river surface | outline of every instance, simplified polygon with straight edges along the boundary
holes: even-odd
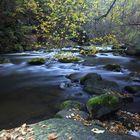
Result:
[[[68,79],[64,76],[74,73],[78,73],[81,77],[86,74],[92,72],[98,73],[105,79],[109,80],[114,81],[118,84],[121,89],[125,86],[135,84],[140,85],[139,81],[140,77],[133,75],[130,78],[130,73],[140,73],[140,63],[139,58],[119,56],[115,56],[111,53],[101,54],[97,54],[97,57],[90,56],[86,56],[82,57],[83,61],[76,63],[60,63],[53,60],[54,52],[46,53],[42,51],[34,51],[30,52],[9,54],[0,55],[10,59],[12,63],[6,64],[0,64],[0,129],[7,128],[11,128],[20,125],[24,123],[32,123],[47,119],[53,117],[58,110],[59,110],[59,106],[62,101],[69,99],[80,100],[78,101],[86,102],[90,97],[90,95],[82,90],[82,87],[78,84],[73,83]],[[120,64],[123,68],[123,72],[114,72],[108,71],[103,69],[103,66],[109,63],[116,63]],[[27,64],[28,60],[36,57],[43,57],[48,59],[45,65],[37,66],[32,66]],[[132,112],[140,112],[140,108],[137,107],[140,106],[140,99],[138,96],[133,103],[129,105],[126,109]],[[78,56],[78,53],[74,54]],[[64,86],[68,84],[70,86]]]

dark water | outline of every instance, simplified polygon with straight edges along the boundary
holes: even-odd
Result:
[[[113,81],[117,82],[122,89],[125,85],[136,84],[140,84],[138,81],[136,82],[131,79],[129,75],[131,72],[135,72],[140,73],[140,62],[138,58],[133,58],[118,56],[113,56],[110,52],[106,56],[99,54],[95,57],[90,56],[88,57],[84,57],[82,62],[76,63],[64,64],[52,60],[54,53],[32,52],[28,52],[26,53],[21,53],[6,55],[6,54],[2,56],[7,57],[11,60],[11,64],[0,64],[0,129],[13,127],[17,126],[26,122],[31,123],[50,118],[59,110],[59,105],[63,100],[70,99],[80,100],[80,101],[84,102],[91,96],[86,93],[82,91],[81,85],[76,85],[72,84],[70,80],[65,77],[67,75],[73,73],[80,73],[81,76],[87,74],[85,73],[94,72],[102,75],[103,78]],[[124,67],[123,72],[112,72],[104,70],[102,66],[109,63],[119,63]],[[48,59],[45,65],[39,66],[31,66],[26,63],[29,59],[35,57],[44,57]],[[135,102],[127,109],[133,112],[140,112],[140,108],[137,108],[138,105],[140,105],[140,99],[136,97]],[[61,88],[62,84],[69,84],[69,87]],[[80,96],[76,95],[80,92],[83,94]],[[138,78],[137,76],[132,78]]]

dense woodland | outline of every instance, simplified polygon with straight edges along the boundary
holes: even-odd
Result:
[[[34,49],[42,47],[63,47],[67,45],[70,45],[71,41],[77,42],[80,45],[88,45],[89,43],[98,44],[113,44],[117,48],[122,44],[128,44],[134,47],[138,47],[140,43],[140,0],[60,0],[0,0],[0,52],[14,52]]]

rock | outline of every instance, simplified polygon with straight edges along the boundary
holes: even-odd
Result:
[[[7,132],[6,134],[4,129],[4,135],[6,135],[9,139],[9,136],[16,134],[17,137],[17,131],[18,133],[18,138],[26,139],[43,140],[48,140],[46,139],[55,140],[138,140],[140,139],[133,136],[120,134],[114,134],[109,132],[102,128],[97,126],[98,125],[86,126],[81,123],[80,122],[69,119],[65,119],[53,118],[55,119],[44,120],[46,121],[39,122],[35,124],[28,125],[25,129],[26,132],[25,135],[23,135],[18,131],[16,130],[22,130],[18,128],[15,128],[16,132],[11,130],[7,130]],[[0,135],[3,135],[3,130],[1,133],[0,131]],[[23,127],[22,129],[24,130]],[[92,131],[95,130],[97,131]]]
[[[99,75],[95,73],[90,73],[80,79],[80,82],[83,86],[86,81],[92,79],[90,80],[97,81],[101,81],[102,79],[103,78]]]
[[[6,58],[1,57],[0,60],[0,64],[10,63],[10,60]]]
[[[118,85],[114,82],[112,81],[103,80],[99,81],[87,80],[84,85],[84,86],[83,90],[91,94],[99,95],[104,94],[108,91],[110,90],[113,91],[119,91]]]
[[[77,109],[81,110],[85,108],[85,105],[83,103],[76,101],[70,100],[66,100],[68,101],[64,101],[60,106],[61,109],[74,109],[72,108]]]
[[[121,70],[121,66],[118,64],[108,64],[104,66],[105,69],[111,71],[120,72]]]
[[[103,56],[108,56],[108,54],[103,53],[99,54]]]
[[[91,94],[95,94],[100,95],[106,93],[106,90],[112,90],[119,91],[118,85],[114,82],[112,81],[103,80],[101,76],[95,73],[90,73],[88,74],[82,78],[81,77],[80,83],[84,85],[83,90]]]
[[[71,58],[67,57],[62,58],[58,59],[59,62],[64,63],[70,63],[77,62],[81,59],[78,57],[69,57]]]
[[[73,120],[67,119],[60,119],[54,118],[56,119],[51,119],[35,124],[34,124],[29,127],[33,128],[34,131],[33,138],[37,140],[47,140],[48,136],[53,133],[54,133],[58,136],[57,140],[71,140],[69,139],[76,140],[96,140],[94,136],[94,133],[87,127],[83,125],[79,122]]]
[[[139,140],[139,138],[133,136],[122,134],[118,134],[107,132],[106,132],[102,134],[96,134],[95,136],[97,140]]]
[[[125,98],[125,96],[121,98],[124,103],[130,103],[134,102],[134,98],[131,96],[126,96]]]
[[[28,63],[28,64],[33,65],[40,65],[45,64],[45,58],[33,58],[29,60]]]
[[[138,93],[140,93],[140,85],[129,85],[131,86],[126,86],[124,87],[125,91],[127,91],[129,93],[135,93],[133,94]]]
[[[116,96],[110,95],[109,95],[105,94],[107,95],[103,95],[95,97],[94,97],[88,100],[87,104],[87,108],[92,118],[98,118],[98,119],[104,116],[114,112],[118,110],[120,107],[120,98]]]
[[[137,47],[133,46],[129,46],[126,51],[126,54],[129,55],[136,56],[140,56],[140,47],[138,45]]]
[[[74,95],[78,96],[82,96],[84,94],[80,92],[79,92]]]
[[[81,73],[73,73],[69,75],[66,75],[66,78],[70,79],[72,82],[79,82],[79,81],[81,77]]]
[[[60,118],[64,118],[71,119],[79,121],[86,120],[89,118],[89,114],[83,111],[81,111],[77,109],[64,109],[60,111],[54,116]]]

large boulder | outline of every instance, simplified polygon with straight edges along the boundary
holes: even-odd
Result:
[[[33,138],[35,138],[37,140],[47,140],[48,138],[51,134],[55,134],[57,138],[57,140],[67,140],[71,139],[76,140],[96,140],[96,139],[93,132],[85,126],[80,123],[79,122],[68,119],[49,119],[51,120],[47,120],[30,126],[32,127],[34,131],[34,135]],[[54,140],[56,139],[52,139],[50,140]]]
[[[13,139],[13,137],[15,137],[18,139],[25,139],[46,140],[138,140],[140,139],[132,136],[121,134],[114,134],[109,132],[103,128],[100,127],[96,125],[88,126],[86,126],[81,123],[80,122],[68,119],[61,119],[53,118],[55,119],[51,119],[36,123],[36,124],[27,125],[25,124],[18,128],[17,128],[10,130],[4,130],[0,132],[0,139]]]
[[[99,81],[103,79],[102,78],[99,74],[94,73],[90,73],[81,78],[80,82],[83,86],[84,85],[86,81],[91,79],[91,80],[95,81]]]
[[[95,97],[94,97],[88,100],[87,104],[87,108],[92,118],[98,118],[98,119],[104,116],[114,112],[118,110],[119,109],[121,104],[120,99],[119,97],[113,95],[105,94],[107,95],[103,95]]]
[[[107,90],[110,90],[119,91],[118,85],[114,82],[113,81],[109,81],[102,79],[103,78],[99,75],[94,73],[89,73],[91,74],[88,74],[82,78],[81,79],[80,83],[84,85],[83,87],[84,91],[89,92],[87,93],[99,95],[106,93]]]

